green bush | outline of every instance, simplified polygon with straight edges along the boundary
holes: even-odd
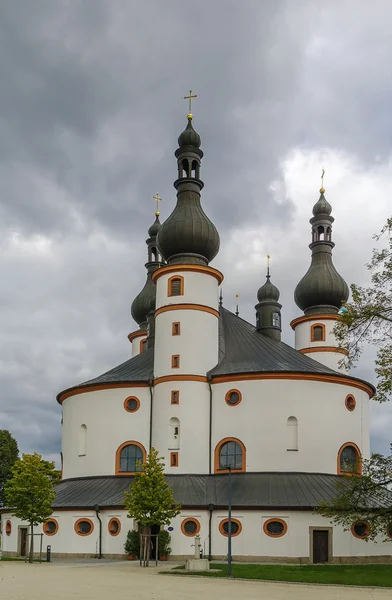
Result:
[[[158,535],[158,545],[159,555],[162,556],[168,556],[171,554],[172,550],[170,546],[171,538],[170,533],[166,530],[161,530]]]
[[[140,553],[140,536],[138,532],[134,530],[128,531],[126,541],[124,545],[124,550],[127,555],[131,555],[139,557]]]

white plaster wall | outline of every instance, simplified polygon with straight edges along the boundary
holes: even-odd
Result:
[[[340,361],[345,358],[342,353],[334,352],[304,352],[305,355],[312,359],[317,361],[322,364],[334,370],[342,373],[342,372],[346,373],[348,371],[344,367],[339,365]]]
[[[140,442],[148,453],[149,437],[150,394],[148,387],[129,387],[87,392],[66,398],[63,402],[63,420],[62,441],[63,463],[63,478],[97,475],[113,475],[115,471],[115,460],[117,448],[123,443],[130,440]],[[79,433],[81,424],[87,425],[87,447],[85,456],[79,456]],[[129,396],[136,396],[140,401],[140,409],[133,413],[128,412],[123,408],[124,400]]]
[[[136,355],[140,354],[140,346],[142,341],[147,339],[147,336],[145,335],[141,335],[143,336],[139,336],[133,339],[131,343],[132,345],[132,357],[136,356]]]
[[[318,381],[284,380],[260,380],[213,384],[213,409],[212,446],[214,451],[219,441],[228,437],[238,438],[246,446],[246,471],[298,471],[328,473],[337,473],[337,455],[341,446],[347,442],[354,442],[360,449],[365,459],[370,456],[369,437],[369,399],[366,393],[354,387]],[[288,451],[287,434],[287,420],[291,415],[298,419],[298,451]],[[231,389],[238,389],[242,394],[242,402],[236,406],[229,406],[225,401],[225,395]],[[345,406],[345,397],[351,393],[356,399],[356,409],[350,413]]]
[[[165,472],[170,473],[208,473],[209,465],[209,388],[207,383],[194,381],[174,381],[161,383],[154,387],[153,408],[153,429],[152,444],[165,459]],[[172,417],[179,419],[180,429],[178,456],[178,467],[170,467],[170,449],[172,440],[169,428],[169,422]],[[171,390],[179,390],[179,404],[171,404]]]
[[[232,550],[234,555],[268,557],[302,557],[306,558],[310,556],[310,544],[309,527],[330,527],[331,525],[326,519],[310,511],[285,511],[255,510],[243,511],[233,510],[232,516],[242,523],[242,533],[232,538]],[[58,534],[51,536],[43,535],[43,549],[50,543],[53,553],[71,553],[95,555],[98,551],[99,525],[94,511],[59,511],[52,514],[59,524]],[[333,526],[333,557],[388,556],[392,555],[392,542],[384,542],[382,536],[377,537],[376,542],[361,540],[353,536],[351,531],[344,531],[341,527]],[[101,511],[100,515],[103,523],[102,532],[102,551],[104,555],[123,554],[123,548],[128,530],[135,528],[133,519],[128,519],[125,511]],[[202,546],[208,557],[209,515],[207,510],[185,510],[169,524],[173,527],[171,545],[173,555],[188,556],[194,554],[194,537],[185,536],[181,530],[181,523],[184,518],[195,517],[200,523],[200,537]],[[227,556],[227,538],[219,532],[219,522],[227,517],[227,510],[215,510],[212,519],[212,556]],[[9,517],[12,522],[12,536],[3,535],[3,552],[18,552],[18,526],[25,525],[22,521],[5,513],[2,517],[3,532],[5,528],[5,522]],[[266,520],[273,517],[285,520],[288,527],[286,535],[278,538],[272,538],[264,533],[263,525]],[[75,520],[87,516],[94,524],[93,534],[84,537],[76,534],[74,528]],[[108,523],[111,517],[117,517],[121,523],[121,530],[119,535],[112,537],[108,532]],[[34,533],[42,533],[42,525],[34,528]],[[36,538],[36,550],[39,546],[39,538]]]
[[[154,372],[155,378],[170,375],[190,374],[206,376],[207,371],[213,368],[218,363],[218,334],[219,318],[213,314],[197,310],[174,310],[161,313],[155,318],[155,357]],[[171,357],[175,354],[180,354],[180,368],[171,368]],[[180,335],[172,336],[172,322],[180,322]]]
[[[295,328],[295,348],[298,350],[305,348],[324,347],[322,346],[335,347],[339,345],[333,332],[334,328],[336,324],[336,320],[330,320],[319,318],[315,314],[314,319],[297,324]],[[325,352],[327,353],[319,352],[308,353],[309,357],[335,370],[342,372],[346,372],[346,368],[338,363],[345,357],[340,353]],[[311,341],[311,327],[318,323],[325,325],[326,337],[325,341]]]
[[[187,271],[182,271],[179,269],[178,273],[172,272],[161,275],[156,282],[156,309],[166,305],[186,303],[200,304],[208,306],[217,310],[218,308],[218,282],[216,278],[210,274]],[[168,279],[178,274],[178,275],[184,278],[184,294],[179,296],[168,296]]]

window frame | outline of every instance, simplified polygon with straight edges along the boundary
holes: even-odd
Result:
[[[358,539],[364,540],[365,539],[369,537],[370,533],[370,525],[367,521],[363,520],[355,520],[351,527],[351,531],[352,535]],[[354,529],[357,524],[364,524],[366,527],[366,532],[364,536],[361,536],[356,533]]]
[[[345,399],[345,405],[346,409],[350,412],[352,412],[355,410],[356,406],[356,400],[354,395],[352,394],[348,394]],[[353,404],[351,408],[349,406],[349,400],[351,399],[353,400]]]
[[[287,533],[288,525],[287,527],[287,522],[282,519],[274,517],[267,519],[263,524],[263,532],[268,536],[272,538],[278,538],[283,536]],[[268,525],[273,522],[277,522],[283,525],[284,528],[281,534],[272,534],[267,530]]]
[[[184,277],[180,275],[172,275],[168,280],[167,296],[170,297],[183,296],[184,294]],[[180,293],[178,294],[172,294],[172,284],[173,280],[177,280],[177,278],[180,282]]]
[[[311,342],[325,342],[326,340],[326,329],[325,324],[321,323],[315,323],[311,325]],[[317,327],[321,327],[322,331],[322,335],[321,339],[315,339],[314,332]]]
[[[178,354],[173,354],[171,357],[171,368],[180,368],[180,355]],[[177,359],[177,364],[175,364],[176,362]]]
[[[231,389],[225,393],[225,401],[228,406],[233,407],[237,406],[241,403],[242,399],[242,393],[237,389]],[[230,403],[229,400],[230,395],[234,393],[237,393],[238,395],[238,401],[235,403]]]
[[[7,519],[5,525],[5,532],[7,537],[11,536],[12,532],[12,523],[10,519]]]
[[[89,518],[85,517],[84,517],[77,519],[77,520],[74,525],[74,530],[78,536],[86,537],[92,534],[94,530],[94,525],[93,521]],[[78,530],[79,523],[84,522],[84,521],[90,523],[91,527],[90,531],[87,533],[83,533]]]
[[[361,453],[359,447],[355,443],[351,442],[347,442],[341,446],[338,452],[337,459],[337,475],[357,476],[362,474],[362,460]],[[356,472],[342,471],[341,468],[341,455],[346,447],[353,447],[357,454],[357,463],[358,467]]]
[[[130,413],[134,413],[138,411],[140,407],[140,399],[134,396],[128,396],[124,401],[123,405],[125,410]],[[127,405],[127,404],[129,400],[135,400],[137,403],[137,405],[135,409],[129,409]]]
[[[194,537],[198,534],[199,534],[201,528],[199,520],[193,517],[186,517],[181,523],[181,530],[184,535],[188,537]],[[185,525],[189,522],[194,522],[196,525],[196,529],[195,533],[188,533],[185,529]]]
[[[172,390],[171,393],[171,404],[176,405],[178,405],[180,402],[180,391],[178,390]],[[174,400],[175,396],[176,393],[177,395],[177,401]]]
[[[170,452],[170,467],[171,467],[175,468],[179,466],[178,453],[178,451],[174,451]]]
[[[172,322],[172,336],[177,336],[181,335],[181,326],[180,322]],[[176,329],[177,327],[177,331],[176,333]]]
[[[235,533],[231,532],[231,536],[232,538],[237,536],[241,534],[242,530],[242,522],[235,518],[231,518],[232,523],[236,523],[238,526],[238,531]],[[225,518],[220,521],[219,526],[219,531],[224,537],[228,537],[228,532],[227,534],[224,530],[224,525],[229,522],[229,518]]]
[[[232,472],[246,472],[246,448],[244,444],[239,439],[231,437],[223,439],[219,441],[215,448],[214,457],[214,473],[229,473],[229,469],[220,469],[220,453],[221,449],[226,443],[230,442],[234,442],[238,443],[241,447],[242,451],[242,464],[240,469],[231,469]]]
[[[121,524],[120,520],[116,517],[112,517],[108,522],[108,532],[112,537],[116,537],[121,531]],[[115,533],[111,531],[110,526],[112,522],[116,522],[118,525],[118,529]]]
[[[140,448],[142,452],[143,457],[142,459],[142,463],[145,463],[146,459],[146,451],[143,445],[138,442],[133,440],[129,440],[120,445],[116,452],[115,471],[115,475],[124,476],[134,475],[136,473],[141,471],[120,471],[120,462],[121,452],[125,447],[130,445],[134,445]]]
[[[147,349],[147,338],[140,340],[139,348],[139,352],[142,353]]]
[[[48,536],[52,536],[56,534],[57,533],[59,529],[59,525],[57,520],[51,517],[45,521],[42,525],[43,531],[44,534]],[[49,522],[53,522],[55,525],[55,530],[54,532],[50,532],[46,530],[47,525]]]

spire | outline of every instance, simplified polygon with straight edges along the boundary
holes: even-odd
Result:
[[[223,294],[222,287],[220,287],[219,300],[219,307],[222,307],[223,305]]]
[[[237,292],[236,297],[236,310],[235,312],[236,316],[239,316],[239,295]]]
[[[197,264],[206,265],[217,255],[219,248],[219,235],[213,223],[208,219],[201,206],[201,191],[204,185],[200,178],[201,162],[203,155],[200,136],[194,129],[192,124],[193,116],[190,111],[187,116],[187,126],[178,139],[178,148],[175,153],[178,166],[178,177],[174,184],[177,194],[177,203],[172,213],[162,225],[158,236],[157,243],[161,253],[169,264]],[[190,99],[197,97],[190,92]]]
[[[147,280],[142,290],[135,298],[131,306],[131,313],[133,318],[138,324],[141,330],[147,328],[149,319],[148,316],[150,313],[155,311],[156,287],[152,280],[152,273],[162,266],[164,262],[159,253],[157,248],[156,237],[160,229],[161,225],[159,218],[159,211],[156,210],[155,215],[156,217],[154,222],[150,227],[148,231],[149,238],[146,240],[148,256],[148,260],[145,266],[147,270]],[[154,199],[158,201],[155,196]]]
[[[278,301],[280,296],[280,293],[277,287],[271,283],[270,268],[270,255],[267,255],[267,268],[266,281],[259,289],[257,293],[258,304],[255,306],[256,312],[256,328],[261,333],[272,339],[280,341],[281,337],[281,305]]]
[[[305,315],[313,314],[334,313],[338,312],[343,302],[348,301],[349,291],[347,284],[337,271],[332,262],[332,250],[335,245],[332,240],[332,224],[335,220],[331,215],[333,209],[326,199],[323,185],[324,169],[322,176],[322,185],[319,199],[313,207],[313,216],[310,220],[312,228],[312,241],[309,246],[312,252],[311,264],[306,274],[297,285],[294,296],[297,306],[304,311]]]

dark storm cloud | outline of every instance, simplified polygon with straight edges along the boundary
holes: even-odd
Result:
[[[203,206],[219,228],[223,248],[215,264],[227,272],[227,295],[233,297],[240,283],[244,315],[252,321],[255,293],[262,281],[261,270],[233,270],[228,243],[235,227],[282,231],[282,237],[294,220],[297,199],[273,191],[271,184],[282,180],[282,162],[293,147],[333,147],[351,152],[366,165],[390,152],[390,83],[384,72],[391,51],[387,13],[392,12],[388,2],[374,2],[366,8],[351,2],[331,2],[326,6],[308,1],[209,1],[123,2],[116,0],[55,1],[47,0],[1,2],[0,41],[0,280],[0,374],[2,382],[0,425],[13,431],[24,450],[39,450],[50,456],[59,451],[60,411],[53,398],[59,390],[103,372],[131,355],[126,335],[135,327],[130,318],[129,305],[144,283],[145,233],[153,217],[152,195],[158,190],[164,199],[161,209],[164,219],[174,207],[175,151],[177,137],[185,125],[186,103],[181,99],[191,86],[199,96],[194,105],[195,127],[203,137]],[[304,236],[302,253],[279,272],[286,318],[297,315],[292,299],[293,287],[306,270],[309,257]],[[291,342],[291,333],[286,331],[284,338]]]

